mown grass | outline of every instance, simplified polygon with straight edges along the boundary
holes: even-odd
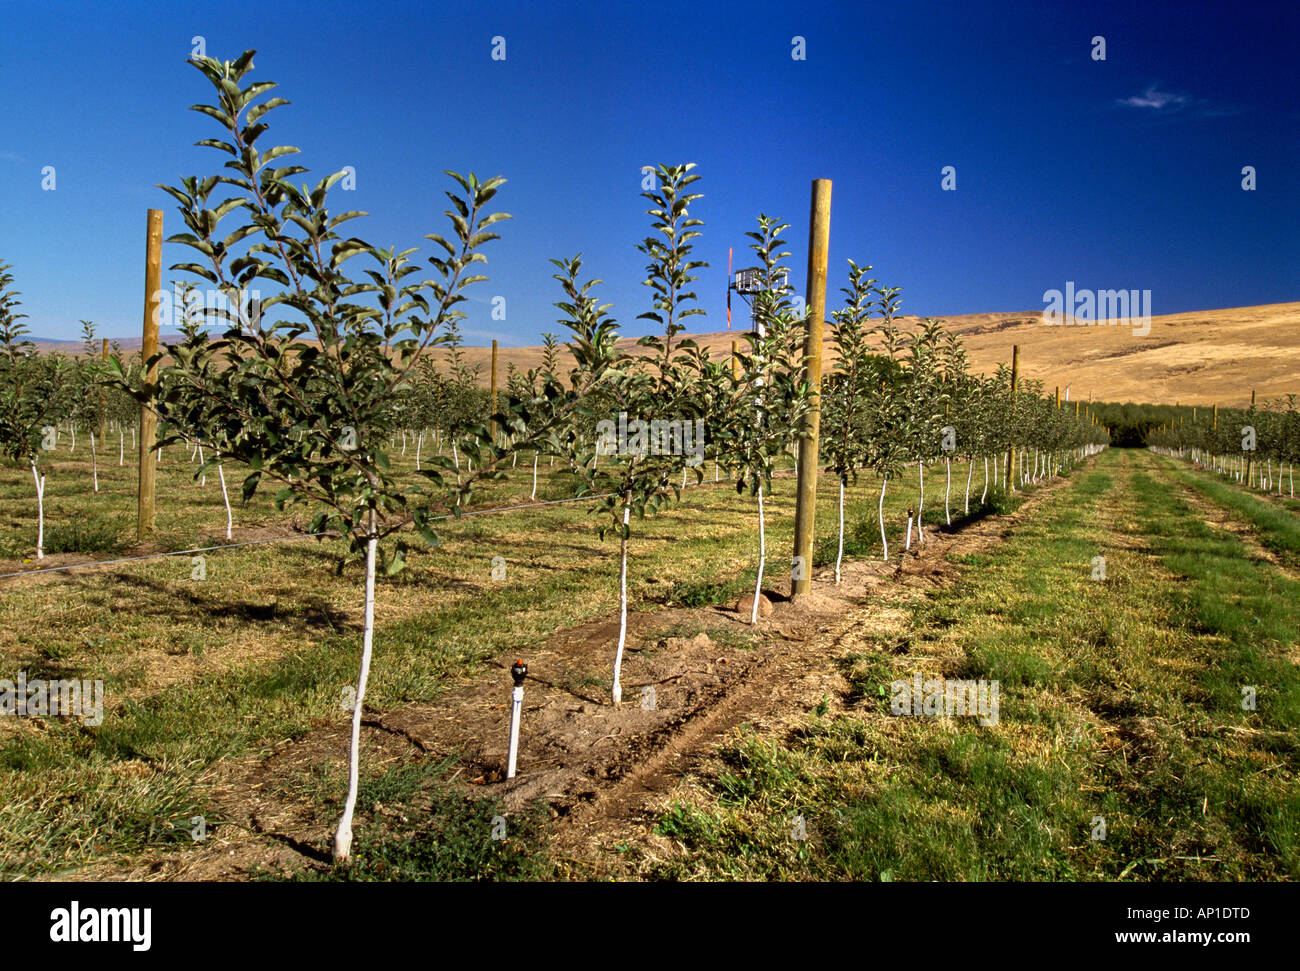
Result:
[[[302,866],[288,871],[259,870],[252,876],[257,880],[291,880],[297,882],[535,881],[548,878],[555,872],[547,844],[549,816],[545,803],[534,805],[522,812],[508,813],[496,798],[468,798],[448,784],[445,777],[454,759],[430,760],[393,767],[365,779],[358,789],[358,825],[351,862],[341,867]],[[322,787],[321,798],[337,792],[339,778]],[[418,820],[418,827],[412,833],[411,820]]]
[[[335,577],[337,543],[311,540],[208,552],[200,575],[189,555],[5,582],[0,604],[0,677],[103,679],[106,698],[105,722],[97,728],[51,719],[39,728],[0,722],[0,789],[15,795],[0,806],[0,875],[10,879],[70,871],[91,860],[142,855],[176,831],[174,820],[217,815],[206,795],[218,763],[347,719],[341,694],[354,680],[360,648],[360,575],[354,567]],[[430,701],[480,671],[483,660],[506,652],[523,654],[558,630],[610,613],[617,604],[617,543],[596,538],[586,502],[445,522],[440,549],[413,553],[407,571],[379,584],[375,656],[366,705],[381,711],[401,703]],[[755,507],[724,484],[719,488],[689,488],[681,505],[634,527],[629,576],[635,608],[662,603],[665,588],[680,592],[681,602],[714,603],[752,582],[757,551]],[[90,489],[88,463],[55,462],[47,482],[47,531],[124,520],[114,544],[133,539],[134,468],[100,465],[101,493]],[[195,483],[187,449],[172,448],[159,468],[158,547],[177,550],[218,542],[226,519],[216,476]],[[0,547],[28,556],[35,539],[34,501],[22,469],[0,469]],[[793,481],[779,479],[767,506],[770,584],[783,583],[793,530]],[[307,521],[302,506],[281,513],[262,495],[235,510],[235,526],[277,527]],[[508,482],[491,484],[481,501],[528,498],[532,470],[522,462]],[[900,527],[915,485],[904,479],[890,488],[887,513]],[[834,529],[834,488],[824,479],[817,512],[821,536]],[[570,483],[541,463],[538,497],[565,495]],[[492,579],[492,559],[499,554],[508,563],[505,581]],[[227,468],[227,485],[237,495],[240,472]],[[403,460],[413,473],[413,449]]]
[[[1261,545],[1278,556],[1281,561],[1291,567],[1300,566],[1300,517],[1277,503],[1253,494],[1213,473],[1186,466],[1171,458],[1158,456],[1163,471],[1251,524]]]
[[[1035,880],[1248,880],[1300,878],[1300,796],[1295,704],[1300,682],[1294,660],[1300,590],[1274,568],[1250,560],[1237,537],[1206,526],[1154,476],[1149,456],[1111,452],[991,553],[973,556],[959,585],[922,602],[896,601],[913,617],[907,629],[876,634],[844,657],[854,710],[833,718],[812,714],[798,731],[779,737],[748,732],[719,752],[717,769],[658,819],[657,832],[679,842],[685,851],[643,858],[644,876],[674,879]],[[998,681],[1001,700],[998,725],[982,727],[975,719],[896,716],[890,712],[890,683],[917,671],[925,676]],[[1242,710],[1242,688],[1257,687],[1257,710]],[[1105,580],[1094,580],[1098,556],[1105,556]],[[802,817],[806,839],[795,838],[794,816]]]

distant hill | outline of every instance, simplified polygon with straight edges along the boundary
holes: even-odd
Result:
[[[1021,374],[1043,382],[1049,392],[1057,385],[1073,399],[1167,403],[1247,405],[1253,388],[1262,400],[1300,391],[1300,302],[1151,316],[1149,334],[1134,336],[1141,322],[1112,325],[1047,326],[1038,311],[967,314],[943,318],[949,328],[962,337],[973,371],[992,374],[1000,361],[1010,362],[1013,345],[1019,344]],[[540,365],[542,347],[499,349],[500,380],[503,385],[509,361],[523,370]],[[728,354],[731,340],[741,340],[743,331],[738,323],[737,330],[687,335],[719,356]],[[462,348],[466,361],[481,365],[480,380],[487,383],[490,348]],[[824,361],[829,368],[833,355],[828,343]],[[918,318],[903,318],[907,325],[916,325]]]
[[[1252,388],[1262,400],[1300,391],[1300,302],[1152,316],[1149,332],[1137,337],[1138,321],[1114,325],[1047,326],[1038,311],[967,314],[944,318],[948,327],[962,337],[973,371],[992,374],[1000,360],[1010,362],[1012,345],[1019,344],[1021,374],[1043,382],[1047,389],[1068,388],[1071,399],[1165,403],[1248,405]],[[542,346],[499,349],[499,376],[503,387],[508,363],[524,370],[541,365]],[[739,320],[735,330],[687,335],[719,356],[729,353],[731,340],[742,341],[743,325]],[[480,366],[479,379],[485,386],[489,381],[490,347],[462,347],[466,362]],[[41,350],[66,352],[79,350],[80,341],[37,342]],[[123,351],[139,350],[140,338],[120,340]],[[635,339],[622,339],[621,346],[634,348]],[[825,362],[829,368],[833,355],[828,345]],[[442,360],[447,352],[437,349],[433,355]],[[917,318],[903,318],[904,324],[915,325]]]

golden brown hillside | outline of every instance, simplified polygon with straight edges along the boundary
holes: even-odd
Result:
[[[969,314],[944,318],[948,326],[962,337],[974,371],[992,374],[999,361],[1010,361],[1012,344],[1020,344],[1021,374],[1042,382],[1049,391],[1057,385],[1073,399],[1159,403],[1217,404],[1234,407],[1247,405],[1253,388],[1262,400],[1300,392],[1300,302],[1152,316],[1148,333],[1138,337],[1142,322],[1107,325],[1047,326],[1037,311]],[[541,346],[499,348],[499,379],[503,387],[509,362],[524,371],[542,363]],[[688,335],[720,356],[729,352],[731,340],[741,341],[743,331],[739,316],[735,330]],[[463,347],[465,361],[478,366],[480,383],[488,384],[490,347]],[[124,352],[139,349],[139,338],[121,341]],[[77,353],[79,345],[70,342],[57,348],[65,353]],[[633,350],[636,341],[628,337],[620,345]],[[827,340],[827,367],[834,358]],[[915,325],[917,318],[904,318],[905,325]],[[434,355],[446,357],[441,348]],[[41,350],[55,349],[42,343]]]
[[[1010,361],[1012,344],[1020,344],[1021,373],[1051,388],[1070,389],[1070,398],[1133,402],[1247,405],[1253,387],[1262,400],[1300,391],[1300,302],[1152,316],[1149,334],[1134,336],[1142,324],[1045,326],[1038,312],[969,314],[943,318],[962,338],[974,371],[992,373],[999,361]],[[500,379],[503,384],[508,361],[525,370],[540,365],[541,347],[503,348],[499,350]],[[735,331],[688,335],[721,355],[741,333],[739,325]],[[490,348],[464,348],[466,361],[481,365],[480,378],[487,383]]]

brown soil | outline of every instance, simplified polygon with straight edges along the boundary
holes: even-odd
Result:
[[[725,732],[744,723],[767,727],[800,718],[820,702],[837,711],[847,688],[837,660],[864,632],[898,624],[899,612],[872,602],[879,588],[924,592],[952,582],[960,569],[950,558],[995,546],[1066,480],[1043,486],[1013,515],[984,519],[952,533],[930,528],[924,545],[890,559],[845,562],[842,584],[834,585],[832,568],[815,574],[812,592],[793,601],[782,590],[766,589],[774,613],[751,628],[745,615],[726,608],[665,608],[631,613],[623,671],[624,703],[615,708],[607,692],[619,622],[617,614],[561,632],[529,657],[517,778],[504,781],[512,657],[496,657],[479,675],[435,702],[366,714],[361,761],[368,771],[421,758],[447,757],[456,765],[450,777],[470,795],[495,795],[514,811],[540,798],[551,807],[555,854],[580,865],[574,877],[602,871],[605,852],[654,812],[655,800],[710,751]],[[345,771],[350,726],[342,716],[300,737],[214,768],[207,782],[217,818],[205,847],[98,864],[60,879],[225,880],[246,878],[254,866],[278,870],[326,864],[341,796],[335,781],[325,782],[326,801],[303,798],[300,781],[328,767],[331,781]]]

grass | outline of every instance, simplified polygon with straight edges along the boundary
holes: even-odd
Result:
[[[1300,518],[1283,506],[1253,494],[1211,472],[1187,467],[1171,458],[1157,457],[1165,472],[1180,483],[1189,486],[1205,497],[1251,524],[1261,545],[1278,556],[1281,561],[1291,567],[1300,566]]]
[[[360,648],[360,575],[354,567],[335,577],[335,543],[308,541],[217,550],[206,555],[206,579],[197,580],[189,555],[5,582],[0,605],[0,676],[101,678],[105,683],[105,720],[96,730],[49,719],[42,729],[0,722],[0,789],[23,794],[0,807],[0,871],[10,880],[70,871],[96,859],[150,854],[171,820],[216,814],[207,792],[218,764],[347,720],[340,693],[354,681]],[[447,522],[438,550],[412,553],[407,571],[378,585],[375,660],[366,704],[381,711],[403,703],[429,702],[481,672],[484,659],[504,653],[524,654],[557,630],[610,614],[617,605],[617,543],[598,541],[585,502]],[[748,593],[757,554],[755,508],[723,483],[722,488],[689,488],[680,505],[634,527],[629,582],[634,609],[649,609],[665,599],[704,606]],[[82,447],[71,460],[60,454],[47,476],[47,535],[70,529],[84,551],[132,536],[134,468],[102,464],[100,494],[92,493]],[[172,448],[159,468],[157,548],[182,549],[221,542],[225,513],[215,475],[200,485],[183,449]],[[0,468],[0,555],[29,556],[35,540],[34,498],[20,468]],[[783,553],[792,544],[793,480],[779,478],[767,504],[770,583],[784,581]],[[234,511],[236,528],[276,530],[307,521],[302,507],[280,512],[262,495]],[[508,482],[490,484],[478,502],[528,498],[532,472],[522,464]],[[914,481],[891,483],[886,515],[901,524]],[[834,483],[824,479],[817,512],[821,537],[834,528]],[[541,465],[538,497],[565,494],[566,477]],[[604,683],[610,672],[571,671],[561,676]],[[508,561],[505,581],[492,579],[492,557]],[[242,473],[227,467],[227,482],[236,493]],[[402,466],[413,473],[413,449],[409,449]],[[323,806],[324,793],[305,797]]]
[[[911,614],[907,627],[865,636],[841,658],[850,686],[848,712],[829,718],[815,709],[798,729],[781,736],[745,732],[718,752],[716,763],[657,820],[657,831],[685,848],[666,857],[649,851],[636,864],[642,877],[677,879],[1034,880],[1293,880],[1300,877],[1300,756],[1296,701],[1300,678],[1294,659],[1300,598],[1295,581],[1249,557],[1237,536],[1206,526],[1186,504],[1172,498],[1161,467],[1148,454],[1112,452],[1017,527],[1010,542],[972,558],[959,584],[930,598],[884,604]],[[1002,692],[999,724],[983,727],[975,719],[901,717],[890,714],[890,683],[918,671],[924,676],[997,681]],[[1242,685],[1256,687],[1257,709],[1242,710]],[[807,840],[794,839],[790,823],[796,813],[806,819]],[[1093,580],[1095,556],[1106,557],[1106,581]]]

